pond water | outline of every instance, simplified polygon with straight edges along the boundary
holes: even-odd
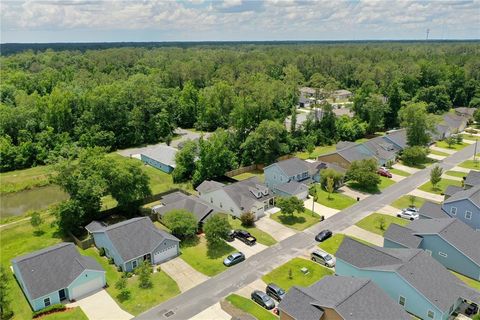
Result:
[[[61,187],[54,185],[48,185],[50,186],[41,187],[3,195],[0,196],[0,218],[2,218],[21,215],[30,210],[40,210],[45,209],[54,204],[64,200],[68,199],[68,195],[59,188]]]

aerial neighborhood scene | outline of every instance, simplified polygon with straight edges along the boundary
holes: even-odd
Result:
[[[85,320],[408,320],[480,320],[480,1],[467,1],[365,1],[229,0],[143,1],[72,0],[45,1],[1,0],[0,87],[0,319]]]

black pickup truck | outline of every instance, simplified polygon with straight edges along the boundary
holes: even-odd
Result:
[[[244,230],[235,230],[234,233],[234,237],[238,239],[246,244],[250,246],[254,245],[256,242],[256,238],[254,237],[248,232]]]

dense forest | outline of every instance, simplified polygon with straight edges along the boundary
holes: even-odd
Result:
[[[480,107],[480,45],[476,42],[461,43],[376,43],[364,44],[237,45],[148,48],[115,48],[102,50],[23,52],[1,57],[0,112],[0,170],[6,171],[39,165],[77,154],[79,148],[99,146],[111,150],[162,141],[169,143],[174,137],[174,131],[178,127],[208,131],[220,130],[209,143],[211,148],[228,148],[229,168],[239,164],[271,162],[279,155],[341,140],[352,140],[364,134],[399,126],[398,112],[402,104],[424,102],[429,113],[442,113],[454,106]],[[351,90],[354,94],[353,104],[354,118],[335,117],[327,104],[322,121],[307,121],[301,129],[287,132],[282,124],[286,116],[294,115],[301,85],[319,88]]]

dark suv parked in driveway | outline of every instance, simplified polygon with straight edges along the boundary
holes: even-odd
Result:
[[[280,301],[284,298],[286,294],[285,290],[281,288],[277,285],[273,283],[271,283],[267,285],[266,290],[267,295],[268,295],[278,301]]]
[[[256,242],[256,238],[251,235],[250,233],[244,230],[235,230],[234,234],[235,238],[239,239],[241,241],[250,246],[254,245]]]

